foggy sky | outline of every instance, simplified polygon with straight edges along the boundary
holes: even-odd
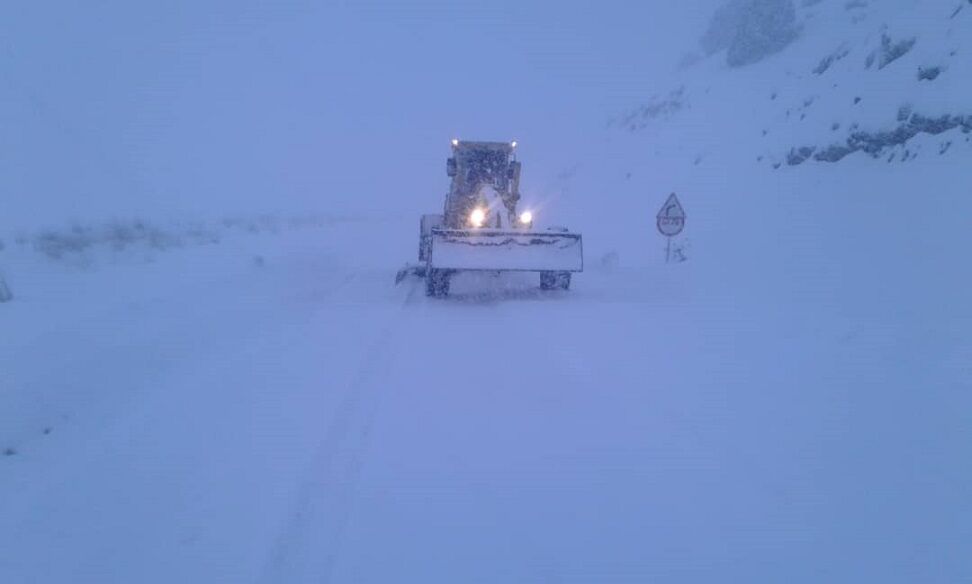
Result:
[[[443,168],[450,138],[519,140],[526,165],[524,182],[537,188],[599,144],[607,118],[657,91],[681,54],[693,48],[714,2],[708,0],[673,7],[667,2],[478,2],[420,1],[332,2],[178,1],[159,3],[112,0],[101,2],[26,2],[0,9],[0,209],[0,225],[30,226],[40,222],[139,215],[220,216],[233,213],[322,211],[340,213],[436,209],[447,184]]]

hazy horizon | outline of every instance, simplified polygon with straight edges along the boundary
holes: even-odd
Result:
[[[45,2],[6,8],[1,28],[0,87],[6,136],[0,148],[0,185],[5,201],[0,226],[33,227],[38,221],[103,220],[115,217],[209,215],[236,212],[316,212],[401,211],[437,205],[446,184],[441,169],[450,138],[517,139],[530,163],[524,178],[525,188],[538,188],[601,142],[606,119],[659,91],[681,55],[694,47],[714,1],[672,6],[615,2],[593,6],[580,2],[548,4],[423,2],[406,8],[395,2],[333,3],[323,8],[308,1],[269,5],[253,2],[168,3],[163,7],[117,2],[89,5]]]

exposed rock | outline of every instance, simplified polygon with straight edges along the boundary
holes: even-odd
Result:
[[[840,47],[832,53],[824,57],[812,71],[815,75],[821,75],[825,72],[836,62],[846,57],[849,53],[849,49],[843,46]]]
[[[931,81],[936,79],[942,72],[942,68],[938,66],[924,68],[923,67],[919,67],[917,76],[919,81],[926,80]]]
[[[684,86],[670,92],[666,97],[653,96],[648,102],[636,108],[615,122],[618,126],[632,131],[636,131],[645,128],[651,120],[668,118],[687,106],[684,94],[685,90]]]
[[[707,29],[700,40],[703,49],[708,56],[715,53],[728,48],[733,41],[741,24],[745,4],[747,4],[746,0],[732,0],[716,9]]]
[[[794,166],[801,164],[811,157],[815,151],[815,147],[807,146],[791,149],[786,158],[787,165]]]
[[[700,41],[705,52],[710,55],[723,50],[727,50],[726,61],[732,68],[755,63],[783,49],[797,37],[796,11],[792,0],[730,0],[716,11],[706,32]]]
[[[818,152],[814,158],[819,161],[836,162],[853,152],[853,151],[849,146],[834,144],[819,152]]]
[[[812,156],[814,160],[826,162],[836,162],[855,152],[862,151],[874,157],[880,157],[889,149],[906,144],[913,137],[922,133],[937,135],[958,128],[964,133],[972,133],[972,115],[964,116],[947,114],[939,117],[927,117],[913,112],[906,121],[892,130],[877,132],[853,131],[844,144],[834,144],[819,150],[812,146],[791,149],[786,162],[791,165],[801,164]],[[912,158],[910,151],[906,151],[902,160]],[[949,142],[939,153],[944,154],[950,146]]]
[[[879,71],[909,52],[915,44],[917,39],[913,37],[895,41],[886,33],[882,33],[881,44],[880,48],[871,53],[867,58],[866,65],[869,69],[877,60]]]
[[[728,48],[727,57],[727,64],[732,67],[739,67],[755,63],[782,50],[797,37],[796,14],[792,0],[752,0],[744,13],[744,17],[734,39]]]

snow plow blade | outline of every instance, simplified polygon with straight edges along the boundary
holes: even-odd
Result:
[[[547,231],[530,232],[522,231],[476,229],[477,230],[431,229],[428,268],[439,270],[531,271],[581,272],[583,268],[582,238],[580,234],[567,232]]]
[[[419,278],[424,278],[427,272],[425,263],[417,265],[413,264],[410,264],[399,270],[396,275],[395,282],[396,285],[409,276],[415,276]]]

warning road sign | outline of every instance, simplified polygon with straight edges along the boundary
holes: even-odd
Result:
[[[672,193],[668,198],[659,212],[657,216],[657,227],[660,233],[666,236],[671,237],[677,235],[683,230],[685,225],[686,215],[675,193]]]

